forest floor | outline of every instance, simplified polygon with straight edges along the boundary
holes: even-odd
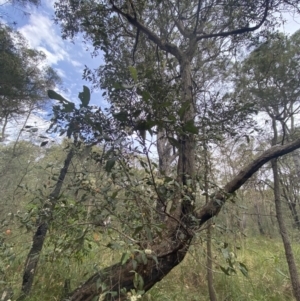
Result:
[[[268,238],[263,236],[245,237],[229,235],[218,239],[214,237],[212,242],[213,246],[213,257],[214,287],[219,301],[276,301],[293,300],[288,270],[283,247],[279,238]],[[83,254],[75,259],[66,255],[49,253],[41,257],[38,274],[35,279],[32,295],[27,300],[33,301],[42,300],[59,300],[63,292],[66,279],[70,279],[71,289],[75,288],[78,284],[90,275],[103,267],[120,260],[121,252],[111,252],[100,243],[96,248],[92,248],[87,254]],[[209,301],[206,277],[206,240],[199,237],[194,243],[183,262],[175,268],[161,281],[157,284],[139,300],[144,301]],[[19,290],[21,281],[25,252],[23,251],[14,263],[7,267],[7,280],[15,291]],[[295,241],[293,244],[295,257],[300,267],[300,243]],[[222,271],[228,271],[229,276]]]

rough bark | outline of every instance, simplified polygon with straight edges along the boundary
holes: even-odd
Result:
[[[173,151],[173,147],[168,140],[164,129],[158,129],[157,134],[157,144],[156,142],[159,161],[159,172],[161,175],[170,176],[172,165],[178,154],[177,153]]]
[[[61,170],[56,184],[54,189],[49,196],[47,203],[41,211],[37,221],[37,228],[35,233],[34,233],[32,245],[27,257],[23,274],[22,287],[22,295],[17,300],[23,300],[30,292],[36,272],[37,265],[38,265],[40,255],[46,236],[49,226],[48,220],[45,216],[45,212],[50,214],[54,208],[57,202],[63,183],[72,159],[74,155],[74,150],[72,147],[65,160],[64,165]]]
[[[156,256],[158,261],[154,260],[152,255],[147,255],[147,263],[140,263],[133,274],[134,268],[131,259],[124,264],[118,263],[95,274],[90,278],[81,286],[75,290],[67,300],[74,301],[88,301],[93,300],[94,297],[102,294],[104,300],[116,300],[120,301],[127,300],[128,297],[126,291],[130,291],[131,289],[135,289],[134,282],[134,277],[136,273],[143,277],[144,285],[143,290],[148,291],[152,286],[163,278],[177,265],[183,260],[190,244],[190,239],[182,241],[172,251],[164,253],[158,254],[155,252],[161,252],[165,247],[163,243],[157,247],[157,250],[152,250]],[[141,254],[135,254],[135,260],[139,262],[143,262]],[[106,291],[117,292],[117,296],[113,296]],[[120,293],[120,289],[126,289],[124,294]],[[108,290],[102,290],[103,285],[107,286]]]
[[[141,261],[136,268],[136,272],[140,274],[144,280],[144,291],[146,292],[166,275],[177,265],[182,261],[190,245],[194,232],[187,232],[183,224],[175,221],[165,234],[163,234],[164,241],[154,241],[151,248],[152,254],[156,256],[158,263],[151,257],[153,255],[147,255],[147,264],[142,263],[141,254],[134,254],[136,260]],[[130,260],[124,264],[118,263],[110,267],[103,269],[92,276],[70,294],[68,300],[75,301],[87,301],[91,300],[95,297],[105,293],[105,291],[114,291],[118,294],[113,297],[110,295],[105,295],[104,300],[126,300],[126,296],[121,295],[121,288],[128,290],[134,288],[134,273],[130,272],[133,268],[132,261]],[[221,192],[216,193],[215,197],[205,206],[195,214],[199,221],[199,226],[203,225],[204,223],[219,212],[229,194],[237,190],[263,165],[273,159],[291,152],[300,147],[300,138],[293,142],[283,145],[274,146],[265,152],[248,165],[231,181],[227,184]],[[106,285],[106,290],[102,289],[101,283]],[[173,220],[169,218],[168,222]]]

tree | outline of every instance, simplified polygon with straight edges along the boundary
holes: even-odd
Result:
[[[140,252],[134,253],[135,263],[129,258],[95,274],[70,295],[70,300],[89,300],[101,294],[107,300],[115,299],[124,300],[128,297],[121,293],[125,290],[136,289],[142,293],[148,290],[184,258],[196,230],[213,216],[217,215],[229,195],[241,187],[251,175],[269,160],[297,149],[300,145],[300,141],[296,140],[283,145],[274,146],[255,159],[221,190],[216,192],[208,203],[199,210],[195,209],[194,204],[196,184],[195,173],[195,147],[197,135],[194,83],[198,79],[192,77],[192,63],[197,53],[202,52],[207,55],[205,43],[216,43],[223,40],[222,48],[229,50],[240,46],[253,36],[264,35],[264,30],[275,24],[274,13],[286,9],[297,9],[298,2],[270,1],[266,0],[253,3],[247,1],[219,2],[183,1],[117,1],[73,2],[63,1],[57,3],[57,18],[62,21],[65,36],[72,35],[78,31],[82,31],[92,40],[96,50],[110,50],[115,43],[126,41],[122,36],[126,34],[133,42],[133,54],[138,44],[138,37],[145,36],[149,44],[153,44],[167,56],[171,56],[174,63],[172,70],[179,70],[178,86],[174,124],[175,133],[173,138],[178,152],[177,174],[175,180],[178,186],[173,196],[171,211],[165,212],[166,218],[163,239],[156,237],[145,245],[140,245]],[[146,118],[143,122],[143,129],[150,131],[153,127],[161,125],[157,121],[152,123]],[[141,96],[147,97],[145,89],[140,89]],[[122,119],[123,112],[117,111],[117,118]],[[134,81],[136,69],[132,69]],[[138,130],[142,129],[139,122]]]
[[[62,82],[56,72],[50,67],[44,64],[46,57],[42,52],[28,48],[26,41],[21,34],[6,26],[0,26],[0,33],[0,92],[1,105],[0,112],[0,122],[2,125],[0,142],[5,140],[6,130],[7,124],[12,118],[16,118],[27,115],[27,119],[32,112],[36,109],[41,108],[47,99],[46,94],[47,90],[53,88]]]
[[[291,135],[295,133],[294,117],[299,111],[299,103],[300,97],[298,69],[299,71],[299,57],[298,53],[300,32],[299,31],[289,38],[281,34],[263,44],[256,48],[244,62],[241,70],[241,74],[237,84],[237,91],[238,97],[246,97],[256,104],[257,109],[265,112],[271,121],[272,136],[271,145],[276,145],[290,139]],[[281,202],[281,189],[279,168],[277,159],[272,159],[271,163],[274,180],[274,193],[276,213],[280,231],[284,246],[293,288],[294,295],[297,300],[300,300],[300,281],[284,217]],[[295,168],[297,168],[298,158],[294,158]],[[278,127],[282,127],[280,134]]]

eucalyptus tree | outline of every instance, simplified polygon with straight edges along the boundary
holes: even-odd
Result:
[[[271,143],[272,146],[283,144],[287,141],[291,141],[297,130],[297,122],[295,117],[300,108],[300,91],[299,86],[300,82],[299,73],[299,54],[298,50],[300,45],[300,30],[290,37],[280,34],[273,34],[267,41],[256,48],[242,64],[236,86],[238,98],[243,98],[255,104],[257,110],[263,111],[267,115],[271,122],[271,128],[272,132]],[[281,191],[279,165],[277,159],[272,159],[271,163],[274,179],[274,193],[276,213],[281,236],[283,241],[291,278],[294,295],[297,300],[300,300],[300,281],[286,225],[281,202]],[[295,152],[293,155],[295,169],[298,174],[299,160]],[[291,206],[292,211],[295,215],[295,207]],[[283,190],[286,196],[286,189]]]
[[[1,105],[0,110],[1,136],[1,142],[5,139],[6,128],[9,121],[13,118],[17,118],[20,116],[29,116],[33,110],[42,106],[48,98],[46,95],[47,90],[55,87],[62,82],[56,72],[50,67],[45,65],[46,57],[43,52],[29,48],[25,39],[20,33],[4,25],[0,27],[0,95]]]
[[[128,66],[122,71],[132,78],[132,83],[139,80],[139,67],[147,62],[147,55],[134,57],[139,48],[139,41],[143,39],[157,53],[158,59],[161,55],[166,64],[170,71],[165,71],[157,88],[165,87],[167,77],[171,77],[170,82],[176,86],[168,107],[175,106],[166,120],[149,115],[132,125],[136,130],[153,131],[154,126],[167,129],[166,124],[171,123],[174,134],[168,138],[176,148],[178,153],[177,174],[173,182],[175,188],[173,192],[170,210],[165,210],[165,226],[162,234],[137,243],[138,251],[130,257],[126,257],[122,261],[95,274],[70,294],[69,300],[90,300],[99,295],[106,300],[123,300],[127,298],[126,292],[136,290],[137,294],[142,294],[149,289],[183,260],[196,231],[208,220],[219,213],[228,196],[244,184],[250,176],[269,160],[293,151],[300,146],[300,140],[296,140],[280,146],[274,146],[255,159],[247,166],[221,190],[212,195],[210,201],[199,209],[195,209],[195,161],[196,139],[199,131],[197,117],[202,108],[197,108],[196,92],[200,92],[202,87],[197,88],[197,84],[205,74],[205,68],[194,75],[193,65],[202,54],[200,62],[211,56],[210,49],[220,48],[222,52],[227,53],[244,46],[248,41],[265,35],[267,30],[276,25],[278,13],[289,10],[294,12],[299,10],[298,1],[275,1],[263,0],[254,2],[246,1],[171,1],[166,0],[152,1],[68,1],[56,2],[56,19],[61,22],[64,37],[72,37],[78,32],[82,32],[87,40],[91,41],[96,51],[104,51],[104,60],[108,59],[107,68],[114,72],[114,63],[110,63],[110,56],[120,49],[132,49],[132,59],[129,64],[136,64],[136,68]],[[156,99],[152,99],[151,95],[144,85],[135,85],[137,94],[153,109]],[[127,106],[124,111],[117,108],[114,116],[121,121],[131,119]],[[115,83],[115,89],[123,89],[129,87]],[[220,105],[220,112],[227,105]],[[221,53],[217,52],[215,62]],[[113,97],[113,89],[108,96]],[[165,199],[160,200],[165,204]]]

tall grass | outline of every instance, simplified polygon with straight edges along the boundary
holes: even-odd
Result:
[[[292,292],[283,247],[280,240],[268,238],[262,236],[237,238],[226,236],[228,247],[235,255],[234,261],[244,263],[250,271],[247,278],[237,269],[235,274],[228,276],[223,273],[220,266],[226,267],[227,263],[219,249],[222,247],[221,239],[214,239],[213,249],[214,286],[219,301],[261,301],[270,300],[276,301],[293,300]],[[31,297],[27,299],[31,301],[42,300],[59,300],[63,292],[66,278],[71,280],[71,289],[73,289],[97,270],[119,260],[121,254],[112,252],[95,244],[88,256],[83,256],[80,260],[64,256],[49,262],[42,255]],[[206,279],[206,265],[205,242],[199,238],[194,243],[183,262],[171,271],[163,280],[158,283],[140,300],[145,301],[157,300],[162,301],[200,301],[209,300]],[[11,285],[17,294],[20,288],[21,279],[26,252],[24,252],[6,269],[5,286]],[[295,256],[300,266],[300,244],[295,242],[294,247]]]

